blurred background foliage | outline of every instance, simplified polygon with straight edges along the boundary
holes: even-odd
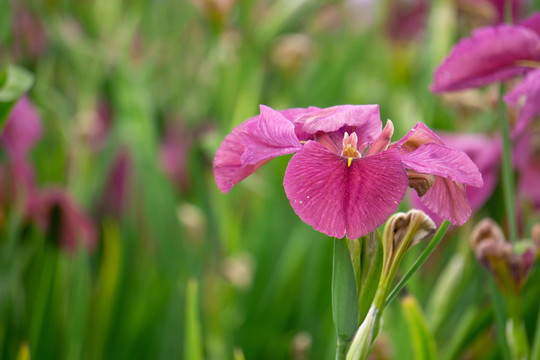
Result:
[[[31,71],[36,81],[28,94],[42,122],[42,135],[28,156],[39,192],[53,187],[68,195],[89,220],[95,235],[92,241],[74,233],[77,246],[67,249],[52,225],[44,229],[26,217],[20,203],[6,201],[8,189],[3,185],[0,230],[0,356],[6,359],[136,359],[332,359],[336,342],[330,303],[332,241],[300,221],[291,209],[281,184],[288,157],[274,160],[223,196],[213,180],[212,161],[216,148],[235,125],[258,113],[259,103],[278,108],[380,103],[382,118],[394,121],[397,140],[420,121],[438,130],[493,133],[496,91],[490,88],[463,98],[437,98],[428,91],[434,69],[455,41],[480,24],[491,23],[490,13],[469,12],[458,1],[442,0],[430,1],[180,0],[123,1],[9,0],[0,3],[0,65],[15,64]],[[407,289],[419,303],[394,301],[385,314],[384,332],[375,351],[374,358],[419,359],[413,344],[416,336],[425,336],[403,312],[424,310],[438,358],[502,358],[497,346],[493,305],[487,298],[494,288],[468,248],[470,227],[484,214],[502,220],[501,190],[497,188],[487,206],[460,229],[454,229],[423,269],[409,283]],[[536,317],[540,275],[536,268],[526,286],[524,308],[529,334],[533,333]],[[2,185],[11,174],[2,168]],[[414,261],[415,248],[403,263]],[[10,161],[2,148],[3,167]],[[527,3],[526,10],[539,5]]]

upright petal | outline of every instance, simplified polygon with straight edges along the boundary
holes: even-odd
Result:
[[[496,81],[501,81],[525,72],[527,68],[520,66],[518,62],[523,60],[540,61],[540,37],[533,31],[525,27],[508,25],[501,25],[493,27],[487,27],[476,30],[471,37],[461,40],[453,49],[451,53],[437,69],[430,89],[435,93],[480,87]]]
[[[318,132],[331,133],[343,128],[348,127],[345,131],[357,133],[359,137],[358,142],[360,145],[364,143],[373,141],[377,135],[381,132],[382,126],[379,109],[379,105],[342,105],[310,111],[300,116],[296,117],[295,121],[299,123],[303,123],[303,130],[309,134],[314,134]]]
[[[396,148],[402,153],[406,152],[410,152],[415,150],[422,145],[427,143],[444,144],[440,137],[424,124],[420,122],[415,125],[413,129],[401,139],[395,143],[391,145],[392,148]]]
[[[464,186],[461,184],[445,178],[440,177],[436,177],[433,185],[424,196],[420,197],[420,201],[430,210],[443,219],[449,220],[453,225],[461,225],[465,223],[471,215],[472,211],[468,202]]]
[[[408,181],[397,150],[390,150],[368,157],[354,159],[349,168],[347,158],[329,152],[324,146],[310,140],[290,161],[285,174],[284,185],[286,193],[295,212],[303,221],[329,236],[342,237],[346,235],[352,239],[365,235],[384,223],[391,214],[396,211],[406,192]]]
[[[446,178],[460,183],[477,187],[483,186],[482,176],[474,162],[462,151],[452,149],[443,145],[432,143],[422,145],[416,150],[412,152],[402,154],[401,157],[405,168],[414,170],[421,173],[430,174]]]
[[[527,74],[523,81],[516,86],[508,93],[504,97],[505,102],[512,106],[521,106],[519,117],[512,131],[512,137],[516,137],[523,133],[529,123],[536,115],[540,113],[540,69],[537,69]]]
[[[394,127],[392,121],[388,120],[386,125],[383,130],[371,144],[365,155],[366,156],[370,156],[383,151],[387,149],[389,145],[394,131]]]
[[[261,106],[261,114],[246,121],[238,126],[226,137],[216,153],[214,161],[214,173],[217,184],[221,191],[226,193],[236,184],[251,174],[271,159],[278,156],[293,153],[301,148],[300,142],[296,136],[294,124],[279,112],[265,106]]]

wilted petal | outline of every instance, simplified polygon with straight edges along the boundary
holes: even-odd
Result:
[[[279,113],[265,106],[261,106],[261,115],[251,118],[239,125],[226,137],[216,153],[214,161],[214,173],[217,185],[222,192],[226,193],[236,184],[251,174],[274,157],[295,152],[301,147],[300,143],[294,132],[294,124]]]
[[[28,97],[25,96],[18,100],[11,111],[4,129],[0,138],[11,157],[22,157],[26,156],[28,152],[41,137],[42,129],[41,119]]]
[[[462,151],[452,149],[443,145],[431,143],[422,145],[415,151],[401,155],[405,168],[414,170],[421,173],[431,174],[442,177],[468,185],[479,187],[483,185],[482,177],[477,167],[469,157]]]
[[[377,135],[381,132],[382,127],[378,105],[342,105],[310,111],[300,116],[296,117],[295,121],[299,123],[303,123],[303,130],[311,135],[320,132],[330,133],[346,127],[349,133],[356,132],[359,137],[358,142],[360,146],[364,143],[373,141]]]
[[[507,25],[499,26],[482,28],[475,31],[471,38],[462,39],[453,49],[451,53],[441,65],[437,68],[431,88],[432,92],[441,92],[480,87],[496,81],[501,81],[525,72],[528,69],[516,63],[523,60],[540,61],[540,38],[536,33],[526,27]]]
[[[329,236],[340,237],[347,236],[354,239],[369,233],[385,222],[390,215],[397,209],[406,192],[408,181],[397,150],[389,150],[369,157],[355,159],[349,168],[347,158],[329,152],[324,146],[310,140],[290,161],[285,174],[284,185],[286,193],[295,212],[303,221]]]
[[[537,69],[527,74],[523,81],[520,83],[504,96],[504,100],[510,105],[515,106],[521,106],[518,120],[512,131],[512,137],[519,136],[526,128],[530,122],[540,111],[540,69]]]
[[[463,185],[454,181],[440,177],[436,177],[433,185],[424,196],[420,197],[420,201],[431,211],[441,218],[449,221],[455,225],[461,225],[465,223],[471,215],[472,211],[468,202],[465,190]]]

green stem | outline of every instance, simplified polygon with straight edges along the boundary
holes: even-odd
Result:
[[[420,267],[426,260],[440,242],[446,233],[448,228],[450,224],[446,219],[441,225],[433,238],[417,260],[391,292],[386,301],[386,306],[394,299],[407,283],[412,276]]]
[[[498,104],[499,112],[498,116],[500,129],[502,140],[502,182],[505,206],[508,220],[509,230],[509,237],[511,241],[517,241],[517,230],[515,209],[514,188],[514,178],[512,158],[512,146],[510,136],[510,132],[508,120],[506,114],[506,108],[503,99],[504,87],[501,83],[499,90],[499,102]]]
[[[511,358],[510,352],[506,338],[506,334],[505,330],[506,326],[504,300],[497,287],[494,281],[490,281],[490,290],[494,308],[494,311],[497,328],[497,336],[501,357],[505,360],[510,360]]]
[[[530,359],[533,360],[540,360],[540,306],[538,312],[538,317],[537,321],[535,334],[533,342],[533,346]]]
[[[529,349],[528,344],[525,326],[521,317],[520,304],[520,296],[513,294],[507,297],[507,318],[506,333],[507,341],[513,357],[513,359],[519,360],[523,360],[527,359]]]

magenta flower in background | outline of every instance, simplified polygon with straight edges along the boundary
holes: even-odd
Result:
[[[7,154],[6,162],[2,164],[0,175],[1,179],[0,198],[5,207],[17,207],[23,209],[23,218],[28,219],[31,215],[32,208],[37,196],[38,190],[35,183],[33,167],[28,157],[30,151],[41,137],[42,133],[42,126],[40,117],[28,97],[25,96],[18,100],[12,109],[0,137],[0,144]]]
[[[506,80],[512,77],[523,74],[529,70],[526,62],[540,62],[540,36],[529,27],[514,25],[500,25],[491,27],[485,27],[474,31],[472,37],[461,40],[452,50],[450,54],[436,70],[431,88],[434,93],[480,87],[494,82]]]
[[[165,133],[160,145],[159,154],[159,159],[160,165],[163,171],[179,190],[184,191],[189,187],[189,153],[193,143],[193,134],[181,126],[170,122],[166,127]]]
[[[34,218],[37,226],[50,235],[58,239],[61,247],[70,252],[76,251],[79,246],[83,246],[88,251],[93,251],[96,246],[96,235],[93,223],[86,213],[82,210],[64,189],[54,187],[46,189],[41,192],[35,205],[34,214]]]
[[[504,97],[505,102],[510,105],[517,107],[521,106],[518,119],[512,131],[512,136],[515,137],[523,133],[531,121],[540,111],[540,69],[536,69],[527,74],[522,82],[517,85],[508,93]]]
[[[239,125],[227,136],[218,150],[214,162],[214,173],[218,187],[225,193],[238,183],[274,157],[294,153],[285,173],[284,186],[286,194],[295,212],[303,221],[329,236],[356,238],[365,235],[384,223],[391,214],[396,211],[409,185],[409,178],[405,168],[454,180],[477,186],[482,186],[481,175],[468,157],[441,144],[420,144],[414,149],[410,143],[416,138],[411,135],[409,143],[389,146],[393,132],[393,124],[389,121],[383,130],[378,105],[344,105],[321,109],[315,107],[277,111],[261,105],[260,114]],[[437,211],[447,208],[454,198],[453,190],[459,187],[455,185],[445,193],[453,196],[444,198],[433,196],[433,206]],[[444,210],[440,215],[454,222],[454,217],[448,217]],[[460,214],[459,221],[469,215]],[[440,200],[439,207],[434,206]]]
[[[0,136],[0,141],[4,148],[12,159],[19,158],[17,159],[25,158],[36,143],[42,136],[42,126],[40,117],[27,96],[23,96],[15,104],[11,111],[6,124]]]
[[[130,183],[130,178],[132,171],[131,157],[127,149],[121,148],[117,153],[109,170],[109,174],[105,183],[101,197],[97,205],[97,209],[100,215],[108,215],[119,219],[128,205],[129,198],[128,194]]]
[[[540,129],[536,129],[530,132],[523,133],[519,138],[514,149],[514,164],[519,173],[518,191],[521,198],[528,201],[536,208],[540,208],[540,187],[538,182],[540,178]]]

